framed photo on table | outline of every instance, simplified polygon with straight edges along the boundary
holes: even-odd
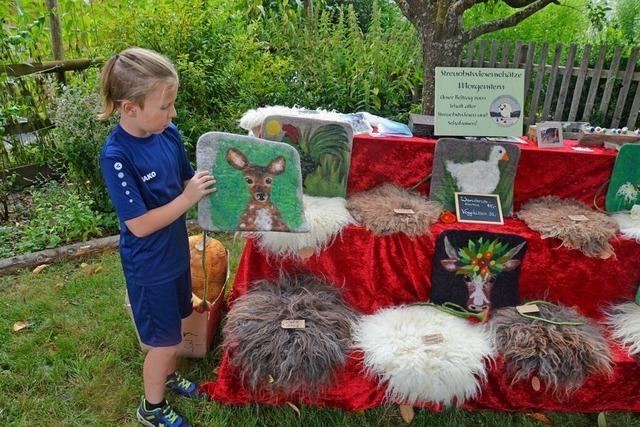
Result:
[[[562,129],[563,130],[561,122],[541,122],[536,124],[537,142],[537,146],[544,148],[560,148],[564,146]]]

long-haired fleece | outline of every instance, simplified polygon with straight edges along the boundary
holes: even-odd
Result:
[[[299,258],[299,252],[302,248],[309,247],[313,248],[315,252],[319,252],[332,243],[345,226],[356,223],[346,207],[346,199],[337,197],[333,198],[315,197],[303,195],[304,213],[310,228],[308,233],[260,232],[252,233],[256,240],[257,245],[271,254],[278,256]]]
[[[640,358],[640,306],[634,302],[626,302],[611,307],[607,311],[607,324],[611,327],[612,333],[612,337],[622,344],[623,346],[627,348],[630,354]]]
[[[363,316],[353,332],[354,345],[364,352],[364,365],[368,373],[375,375],[387,386],[386,397],[392,401],[413,404],[417,402],[428,402],[448,404],[455,402],[459,405],[465,400],[476,396],[480,390],[480,385],[486,378],[485,359],[491,358],[493,351],[488,334],[483,327],[475,326],[463,319],[444,313],[433,307],[415,305],[382,309],[373,315]]]
[[[351,346],[351,329],[356,318],[355,313],[344,303],[339,289],[314,276],[306,274],[288,275],[283,273],[274,281],[261,280],[254,282],[247,293],[235,300],[226,320],[223,330],[225,348],[229,350],[229,362],[238,369],[243,382],[253,393],[270,392],[310,395],[316,393],[331,383],[335,370],[347,361],[347,352]],[[285,329],[281,327],[282,320],[305,320],[305,327],[301,329]]]
[[[536,316],[553,321],[560,322],[584,323],[578,326],[562,326],[524,317],[512,307],[495,310],[489,325],[497,352],[504,356],[507,372],[514,377],[512,383],[537,375],[545,385],[546,389],[551,391],[558,397],[565,397],[582,385],[587,377],[592,374],[612,374],[612,355],[605,339],[599,327],[587,318],[579,314],[571,307],[542,305],[538,305],[540,312]]]
[[[577,249],[587,256],[605,259],[613,255],[613,249],[609,241],[614,238],[618,230],[618,225],[616,221],[605,214],[591,209],[581,202],[571,199],[561,199],[555,196],[546,196],[527,202],[517,214],[530,228],[540,233],[542,238],[557,238],[562,241],[562,245],[571,249]],[[570,217],[584,216],[587,220],[575,220]]]
[[[611,215],[612,218],[617,221],[619,226],[621,235],[628,239],[633,239],[640,244],[640,218],[635,218],[629,214],[620,212]]]
[[[371,190],[357,193],[350,196],[347,201],[347,207],[353,216],[355,220],[378,236],[383,236],[398,233],[404,233],[409,236],[428,235],[430,226],[438,220],[443,208],[441,203],[434,201],[429,201],[417,195],[411,193],[390,183],[386,183]],[[396,212],[397,209],[412,210],[410,214]]]

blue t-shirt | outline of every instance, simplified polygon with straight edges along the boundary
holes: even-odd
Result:
[[[190,164],[177,128],[172,124],[160,134],[156,134],[143,138],[133,136],[128,133],[118,124],[108,137],[100,154],[100,165],[106,186],[120,221],[120,252],[124,273],[128,284],[150,284],[174,279],[184,273],[189,267],[189,254],[188,239],[184,215],[165,227],[147,236],[140,238],[135,236],[125,225],[125,221],[141,216],[150,210],[164,205],[172,201],[183,192],[184,182],[192,178],[195,173]]]

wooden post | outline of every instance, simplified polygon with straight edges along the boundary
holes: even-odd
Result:
[[[303,1],[304,5],[304,8],[306,12],[308,18],[310,18],[312,17],[314,12],[313,5],[313,0],[305,0]]]
[[[47,0],[46,3],[49,14],[50,27],[51,41],[54,58],[56,60],[62,61],[64,58],[64,48],[62,40],[62,35],[59,14],[59,6],[57,0]],[[59,84],[65,84],[65,76],[63,71],[56,72]]]

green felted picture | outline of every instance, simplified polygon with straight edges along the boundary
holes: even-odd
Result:
[[[616,159],[608,189],[605,205],[608,212],[629,211],[635,205],[640,205],[640,145],[634,144],[624,144],[620,149]]]
[[[262,125],[261,135],[265,139],[284,142],[294,147],[300,154],[304,193],[311,196],[332,197],[346,197],[347,187],[347,182],[349,174],[353,136],[353,130],[348,123],[306,117],[286,116],[274,116],[266,117]]]
[[[483,194],[499,194],[503,216],[511,216],[513,209],[513,193],[515,177],[520,156],[520,148],[513,144],[457,139],[448,139],[444,138],[437,141],[434,157],[429,199],[441,202],[446,210],[455,211],[455,199],[453,195],[457,192]]]
[[[208,170],[215,176],[217,191],[203,198],[198,204],[198,222],[203,229],[213,231],[260,231],[307,232],[309,228],[304,216],[302,201],[302,184],[299,155],[296,150],[286,144],[262,140],[257,138],[225,133],[211,132],[203,135],[199,138],[196,149],[197,164],[198,170]]]

